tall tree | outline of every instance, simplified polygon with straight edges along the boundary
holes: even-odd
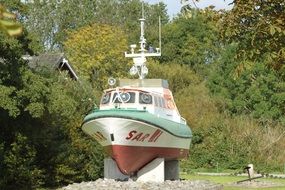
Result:
[[[37,72],[30,69],[26,61],[20,57],[27,52],[33,52],[29,45],[30,40],[26,31],[19,38],[12,38],[0,31],[0,129],[0,189],[32,189],[47,186],[56,186],[77,181],[96,179],[101,176],[102,170],[102,161],[103,157],[100,146],[85,136],[80,128],[80,123],[86,112],[93,107],[94,95],[93,97],[91,86],[82,79],[80,83],[78,82],[66,79],[65,75],[59,75],[56,71],[44,70]],[[7,10],[13,10],[8,5]]]
[[[250,115],[260,120],[264,124],[268,124],[278,121],[284,123],[284,108],[283,106],[285,102],[285,84],[283,79],[279,76],[278,72],[269,67],[265,63],[267,62],[255,62],[245,61],[251,64],[250,68],[247,68],[237,76],[236,69],[241,63],[234,58],[238,55],[237,44],[227,45],[225,50],[222,52],[221,57],[217,63],[215,70],[210,77],[208,81],[208,85],[212,93],[221,98],[221,107],[223,111],[228,111],[233,114],[245,114]]]
[[[217,22],[220,16],[218,12],[211,9],[211,8],[204,9],[206,10],[189,9],[187,14],[181,14],[170,23],[164,27],[163,32],[163,56],[161,59],[162,62],[174,62],[187,65],[196,70],[202,73],[203,68],[209,67],[209,66],[218,56],[219,48],[221,47],[220,43],[218,39],[218,31]]]
[[[285,101],[284,54],[285,37],[284,28],[284,11],[285,3],[282,1],[253,1],[234,1],[234,5],[233,9],[227,12],[221,21],[221,26],[220,30],[223,41],[226,45],[213,76],[209,82],[211,91],[220,95],[227,100],[225,105],[231,113],[238,114],[249,114],[267,124],[276,121],[284,123],[284,110],[283,106]]]
[[[138,27],[137,19],[141,17],[141,0],[111,0],[107,1],[103,0],[96,0],[91,2],[88,0],[65,0],[59,1],[55,0],[47,1],[42,1],[38,0],[36,1],[26,1],[29,8],[29,14],[26,20],[26,25],[28,30],[40,36],[42,44],[45,44],[46,50],[54,50],[61,49],[63,43],[66,38],[67,31],[70,31],[94,23],[99,23],[119,26],[123,28],[131,37]],[[146,15],[150,15],[156,19],[158,19],[157,15],[160,14],[164,20],[168,20],[165,4],[160,3],[159,6],[146,4]],[[149,22],[152,26],[155,23]],[[157,7],[155,8],[148,8],[150,7]],[[157,21],[155,25],[157,28]],[[135,38],[130,37],[131,40]]]
[[[238,53],[237,55],[240,60],[261,61],[267,60],[266,63],[271,67],[277,70],[284,70],[285,56],[285,31],[284,33],[285,25],[285,2],[282,0],[254,0],[244,1],[236,0],[234,2],[234,6],[232,10],[228,11],[222,22],[221,30],[225,41],[230,42],[238,42]],[[246,63],[240,63],[244,65],[237,69],[246,69]]]
[[[93,25],[84,27],[75,32],[70,33],[68,39],[65,43],[65,50],[70,60],[74,65],[74,66],[79,72],[81,76],[92,82],[94,88],[99,90],[103,90],[106,86],[108,77],[112,76],[115,77],[119,77],[123,76],[128,70],[127,61],[124,57],[124,50],[127,50],[127,41],[125,33],[121,29],[117,27],[103,24],[93,24]]]

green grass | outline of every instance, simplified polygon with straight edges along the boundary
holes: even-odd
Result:
[[[242,180],[247,179],[247,177],[233,176],[208,176],[204,175],[186,174],[181,174],[180,177],[184,179],[197,180],[207,180],[216,183],[223,184],[224,186],[224,190],[245,190],[243,189],[250,190],[254,190],[258,189],[265,190],[285,190],[285,179],[275,179],[262,178],[256,180],[260,181],[268,181],[280,184],[282,185],[279,187],[255,188],[251,188],[239,187],[231,186],[230,183],[236,182]]]

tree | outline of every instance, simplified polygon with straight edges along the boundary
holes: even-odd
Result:
[[[0,159],[0,189],[29,189],[47,186],[57,186],[71,182],[79,182],[77,181],[96,179],[102,175],[102,164],[103,158],[101,147],[86,136],[82,131],[80,127],[80,123],[87,112],[94,107],[94,98],[90,84],[86,82],[82,79],[80,83],[72,80],[56,71],[50,70],[33,71],[28,66],[27,62],[20,57],[27,52],[31,51],[27,32],[24,32],[22,36],[18,38],[11,38],[0,32],[0,88],[1,92],[0,99],[0,150],[1,154]]]
[[[27,137],[20,135],[22,134],[16,134],[16,140],[11,145],[11,150],[5,152],[4,157],[4,161],[5,169],[3,170],[6,175],[4,177],[4,182],[3,186],[7,189],[12,189],[16,187],[21,188],[25,188],[28,186],[34,189],[41,186],[43,182],[43,178],[44,176],[42,172],[38,167],[35,162],[36,156],[36,151],[28,142]]]
[[[2,31],[7,34],[11,36],[16,36],[21,34],[22,32],[22,26],[18,23],[15,22],[16,15],[11,13],[8,13],[2,5],[0,3],[0,31]]]
[[[260,121],[264,124],[268,124],[275,121],[284,122],[284,110],[283,106],[285,102],[285,87],[283,79],[278,76],[278,72],[273,70],[264,63],[246,61],[247,64],[252,66],[239,74],[239,76],[236,75],[236,67],[241,63],[235,60],[235,56],[237,53],[237,45],[233,45],[226,46],[226,50],[222,54],[222,56],[217,65],[215,72],[213,72],[208,81],[208,86],[212,93],[221,98],[221,110],[227,110],[232,114],[247,114],[252,116]]]
[[[15,86],[14,91],[9,97],[16,102],[17,112],[11,112],[14,114],[9,116],[9,112],[2,108],[0,109],[1,121],[1,143],[4,147],[4,159],[1,165],[1,184],[3,188],[25,188],[29,189],[34,187],[51,186],[56,186],[79,181],[86,180],[96,179],[101,176],[103,156],[101,148],[97,143],[87,137],[80,128],[80,123],[85,115],[93,106],[94,96],[93,98],[90,86],[82,81],[80,83],[66,79],[66,76],[56,76],[57,73],[44,71],[41,74],[35,73],[28,69],[22,68],[20,74],[21,86]],[[11,181],[19,181],[11,185]],[[17,134],[21,134],[20,138]]]
[[[225,45],[221,58],[217,62],[216,68],[209,82],[209,86],[212,92],[226,100],[224,106],[233,114],[249,114],[258,119],[264,124],[275,122],[280,122],[284,123],[284,110],[283,105],[285,101],[284,74],[284,57],[283,53],[284,39],[284,33],[280,30],[284,27],[282,22],[284,10],[284,1],[236,1],[234,7],[231,11],[227,12],[221,21],[221,36]]]
[[[92,1],[92,3],[86,0],[82,1],[75,0],[67,1],[68,0],[58,1],[54,0],[50,1],[30,1],[26,2],[29,8],[28,13],[28,17],[25,24],[29,31],[40,37],[41,44],[43,44],[47,50],[58,50],[61,46],[62,43],[65,38],[66,31],[80,27],[84,25],[89,24],[94,20],[97,12],[97,1]]]
[[[218,53],[221,46],[218,40],[218,29],[216,23],[220,16],[219,13],[209,8],[205,10],[200,10],[192,9],[188,10],[188,16],[182,14],[176,18],[170,23],[164,27],[163,32],[163,56],[161,59],[162,62],[173,62],[181,64],[185,64],[191,67],[197,72],[204,73],[203,69],[207,68],[218,57]]]
[[[255,62],[267,60],[266,64],[270,67],[283,73],[284,66],[285,54],[284,44],[285,42],[284,24],[285,4],[283,0],[274,0],[260,1],[251,0],[247,1],[234,1],[234,8],[226,14],[222,22],[221,31],[225,41],[229,43],[234,42],[238,42],[238,51],[237,57],[240,61],[246,59]],[[238,67],[245,69],[250,65],[244,65],[241,61],[242,66]]]
[[[141,16],[141,0],[111,0],[107,1],[103,0],[98,0],[90,2],[89,0],[67,0],[59,1],[55,0],[47,1],[38,1],[28,1],[29,13],[25,23],[29,31],[36,34],[36,36],[40,36],[40,42],[46,46],[46,50],[55,50],[62,49],[63,42],[66,40],[67,32],[70,31],[76,30],[84,26],[93,24],[94,23],[98,23],[118,26],[124,29],[130,36],[131,40],[133,44],[133,39],[137,39],[139,33],[133,32],[138,30],[138,20]],[[157,15],[161,15],[164,21],[168,21],[165,4],[160,3],[159,5],[150,5],[146,4],[146,13],[147,17],[157,17],[154,19],[158,19]],[[148,24],[157,26],[157,22],[151,22]],[[137,34],[134,38],[134,33]]]
[[[202,80],[200,76],[199,76],[192,70],[186,65],[182,65],[174,63],[168,64],[161,64],[157,61],[151,60],[149,60],[147,64],[150,72],[147,76],[147,78],[159,78],[167,80],[169,84],[169,87],[174,94],[175,94],[192,84],[193,85],[199,84]]]
[[[101,24],[93,24],[93,25],[84,27],[73,33],[69,33],[69,37],[65,44],[65,50],[70,60],[73,64],[75,68],[81,76],[92,82],[92,83],[96,90],[102,91],[107,85],[107,79],[112,76],[112,77],[119,78],[125,76],[128,72],[129,66],[127,60],[124,56],[124,50],[127,50],[127,41],[126,36],[122,30],[118,27]]]
[[[229,115],[217,100],[217,97],[213,97],[206,85],[206,81],[196,83],[193,81],[174,92],[176,104],[179,109],[180,113],[187,121],[192,130],[193,134],[190,151],[190,158],[182,161],[181,166],[182,170],[190,171],[196,169],[205,168],[216,171],[217,164],[220,170],[228,169],[240,171],[249,163],[255,163],[257,171],[267,172],[272,171],[283,171],[283,164],[285,160],[284,144],[285,140],[285,131],[283,126],[274,124],[261,127],[260,123],[248,115]],[[183,81],[187,81],[183,75],[179,74],[183,79],[178,83],[181,85]],[[219,102],[226,102],[228,101],[224,96]],[[187,75],[189,68],[184,67],[184,73]],[[219,87],[217,83],[216,87]]]

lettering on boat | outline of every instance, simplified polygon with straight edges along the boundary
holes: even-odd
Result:
[[[158,129],[156,131],[150,134],[149,133],[145,133],[134,130],[130,131],[128,134],[128,136],[124,139],[132,141],[149,142],[156,142],[159,137],[160,137],[163,132],[164,131],[162,131]]]
[[[93,137],[99,142],[107,140],[105,136],[104,138],[104,136],[101,132],[97,131],[96,132],[92,134],[92,138]]]

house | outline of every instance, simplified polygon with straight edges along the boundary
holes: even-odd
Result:
[[[33,69],[42,68],[56,69],[60,71],[61,72],[66,70],[71,79],[78,80],[78,77],[71,65],[69,63],[64,54],[65,53],[44,53],[46,54],[41,54],[37,56],[30,56],[28,55],[22,56],[23,59],[28,61],[28,63],[29,67]]]

